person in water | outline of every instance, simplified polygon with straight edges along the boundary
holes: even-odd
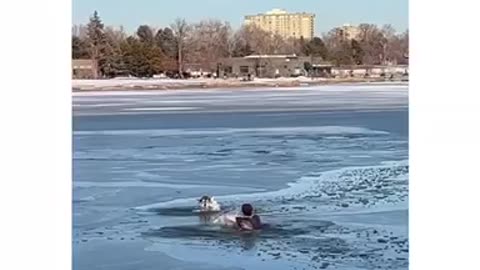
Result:
[[[236,218],[236,222],[238,227],[242,230],[250,230],[248,231],[256,230],[260,230],[262,226],[262,224],[259,216],[255,214],[254,213],[254,209],[252,205],[247,203],[242,205],[241,209],[243,216],[237,217]]]

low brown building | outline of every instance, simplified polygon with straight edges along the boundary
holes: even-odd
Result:
[[[310,57],[301,57],[294,55],[249,55],[251,56],[241,57],[225,58],[220,61],[217,66],[219,77],[244,77],[250,75],[261,78],[264,77],[268,78],[283,77],[307,76],[311,75],[319,77],[323,76],[327,76],[331,73],[332,65],[328,62],[324,61],[320,58]]]
[[[96,64],[94,60],[88,59],[73,59],[72,62],[72,77],[75,79],[92,79],[96,78],[95,74],[96,70]]]

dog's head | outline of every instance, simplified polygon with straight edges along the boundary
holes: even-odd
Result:
[[[198,198],[198,202],[200,206],[200,207],[205,208],[211,203],[212,199],[210,196],[205,195],[203,196],[199,199]]]
[[[206,195],[204,196],[203,196],[199,199],[198,200],[199,205],[202,211],[218,211],[220,207],[218,203],[215,201],[214,197],[211,197]]]

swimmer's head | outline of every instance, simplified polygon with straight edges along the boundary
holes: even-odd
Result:
[[[253,210],[254,210],[252,205],[247,203],[245,204],[243,204],[241,208],[242,212],[245,216],[252,216],[253,214]]]

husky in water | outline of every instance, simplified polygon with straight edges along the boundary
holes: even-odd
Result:
[[[200,209],[200,212],[206,213],[219,212],[221,211],[221,207],[219,203],[212,197],[205,195],[206,196],[202,196],[198,201]]]

